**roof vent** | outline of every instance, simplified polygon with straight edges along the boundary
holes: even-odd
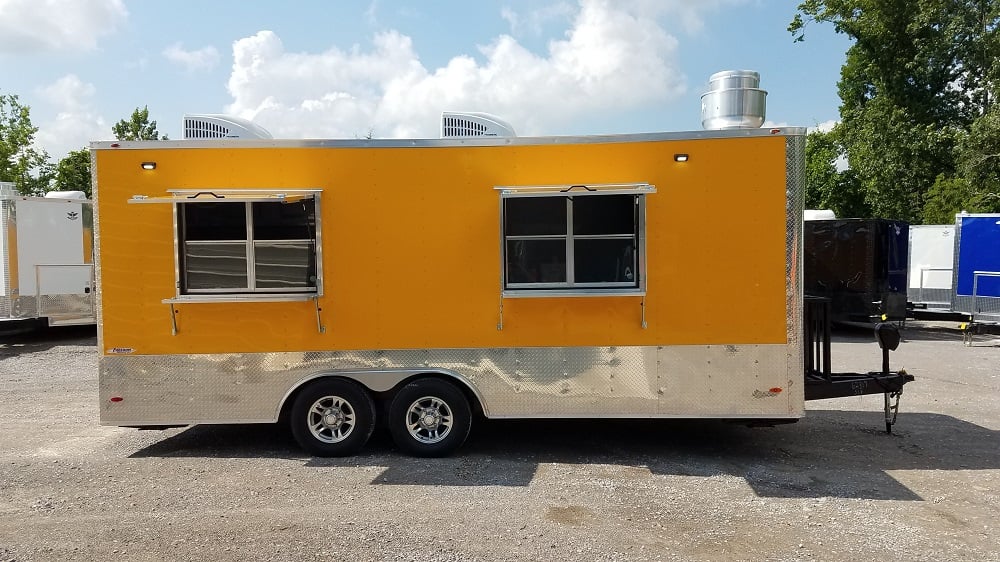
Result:
[[[267,130],[248,120],[233,116],[209,114],[185,114],[183,118],[183,138],[195,140],[220,139],[269,139],[274,138]]]
[[[86,194],[82,191],[75,191],[50,191],[44,194],[44,198],[55,199],[75,199],[86,200]]]
[[[443,112],[441,123],[441,137],[445,138],[489,136],[494,137],[515,137],[516,133],[511,125],[498,117],[487,113],[475,112]]]
[[[833,210],[825,209],[806,209],[804,212],[804,221],[821,220],[833,220],[837,218],[835,213]]]
[[[709,91],[701,96],[701,109],[702,125],[704,129],[724,129],[757,128],[764,124],[767,92],[759,88],[760,77],[758,72],[746,70],[730,70],[714,73],[709,80]]]

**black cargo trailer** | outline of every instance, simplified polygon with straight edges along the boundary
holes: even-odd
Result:
[[[908,259],[908,222],[882,219],[834,219],[804,221],[804,234],[803,285],[805,294],[829,299],[832,322],[873,322],[884,318],[890,320],[904,320],[906,315]]]

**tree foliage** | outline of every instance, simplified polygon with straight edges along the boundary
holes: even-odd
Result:
[[[978,201],[992,210],[1000,210],[997,199],[1000,199],[1000,106],[993,105],[987,113],[974,122],[968,135],[963,138],[960,147],[959,169],[963,177],[976,187]]]
[[[25,195],[41,194],[46,191],[52,176],[52,169],[45,151],[35,147],[34,138],[38,128],[32,125],[30,118],[30,107],[20,104],[17,95],[0,94],[0,181],[13,182],[19,192]]]
[[[117,140],[126,141],[149,140],[168,140],[166,135],[160,136],[156,128],[156,121],[149,121],[149,115],[148,106],[144,106],[142,109],[136,108],[133,112],[129,119],[122,119],[111,128]]]
[[[839,127],[827,132],[815,131],[810,133],[807,138],[806,149],[806,207],[813,209],[831,209],[840,217],[861,217],[870,214],[857,174],[852,170],[839,170],[844,154],[839,136],[840,132]]]
[[[55,179],[55,189],[62,191],[83,191],[88,199],[92,197],[91,180],[91,167],[90,152],[87,147],[71,152],[57,164]]]
[[[997,32],[1000,21],[1000,4],[994,0],[807,0],[801,3],[788,30],[800,41],[809,23],[832,24],[837,32],[847,34],[854,42],[848,50],[838,86],[841,103],[840,139],[851,170],[860,183],[873,215],[921,222],[925,211],[955,204],[963,192],[981,192],[984,178],[965,175],[971,170],[965,152],[974,148],[973,137],[988,143],[994,122],[983,122],[976,136],[970,133],[988,112],[997,93],[1000,51]]]

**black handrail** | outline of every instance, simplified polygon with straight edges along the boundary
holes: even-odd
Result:
[[[831,336],[830,299],[819,297],[805,296],[804,301],[803,312],[804,336],[804,367],[806,374],[821,375],[826,381],[831,381]]]

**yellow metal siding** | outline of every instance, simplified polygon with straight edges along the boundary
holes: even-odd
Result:
[[[104,348],[130,348],[140,354],[211,353],[347,349],[485,348],[490,347],[786,343],[785,267],[786,251],[785,140],[784,136],[646,142],[462,147],[103,149],[96,151]],[[175,296],[173,222],[171,205],[128,205],[131,195],[163,196],[167,189],[221,189],[226,188],[322,188],[321,208],[324,297],[319,300],[327,333],[318,333],[313,302],[176,304],[179,334],[172,336],[169,308],[160,301]],[[641,329],[640,297],[553,297],[504,300],[503,331],[497,330],[501,268],[499,210],[500,198],[493,186],[645,182],[656,185],[657,193],[646,196],[647,276],[646,329]],[[689,153],[690,162],[675,163],[673,153]],[[142,161],[158,162],[154,171],[141,170]]]

